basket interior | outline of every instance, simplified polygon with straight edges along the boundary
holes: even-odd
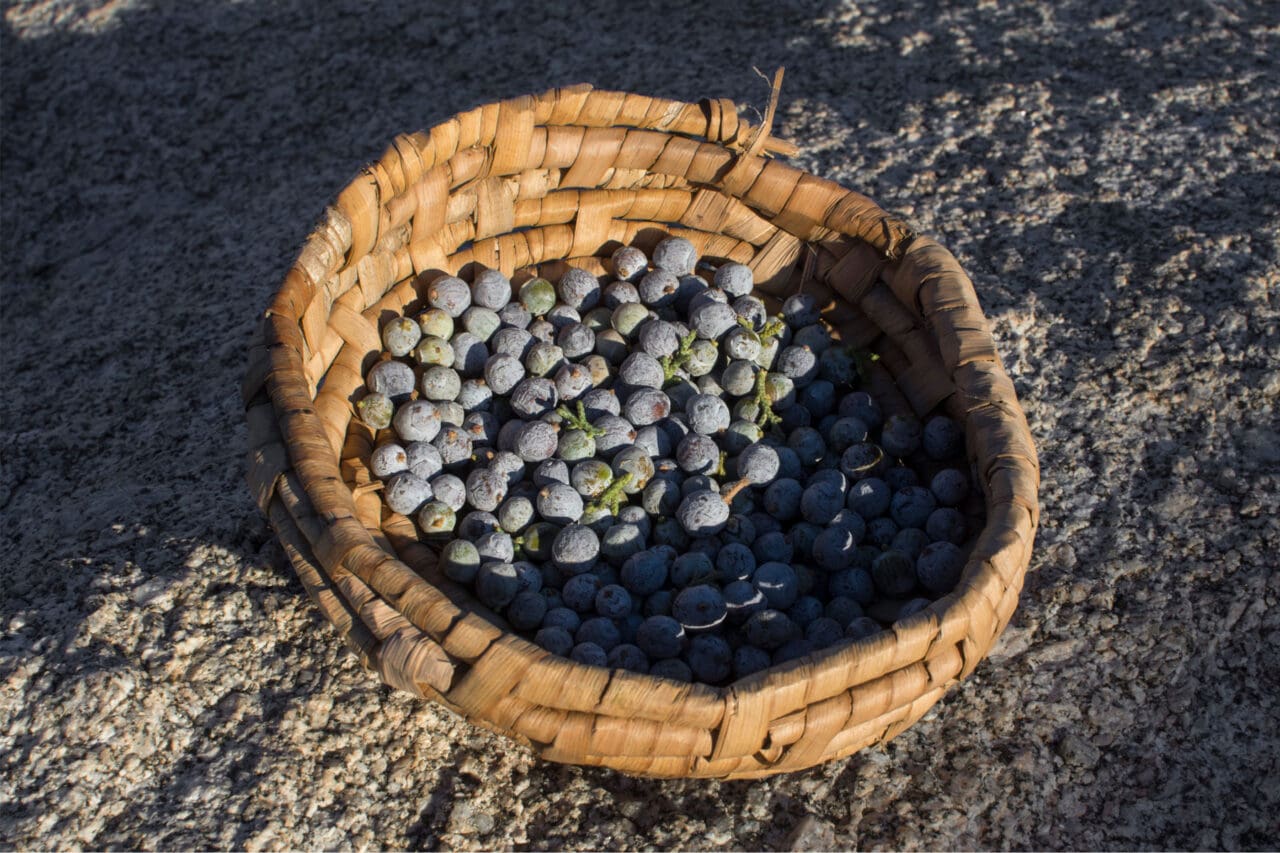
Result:
[[[727,101],[693,105],[575,87],[480,108],[423,133],[399,137],[380,161],[345,189],[306,247],[269,312],[246,385],[253,445],[249,479],[311,595],[365,662],[395,686],[435,699],[476,721],[527,743],[547,758],[653,775],[758,776],[812,765],[889,738],[910,725],[980,661],[1014,610],[1034,533],[1038,471],[1029,434],[968,279],[949,253],[859,195],[758,154],[787,148],[741,122]],[[412,521],[385,509],[367,465],[377,436],[352,415],[367,372],[381,352],[379,328],[389,318],[421,309],[426,284],[443,273],[468,275],[477,266],[498,268],[518,283],[535,275],[556,279],[566,264],[605,274],[602,258],[624,243],[648,250],[668,233],[687,237],[706,258],[751,264],[760,294],[772,302],[801,288],[817,296],[842,342],[878,353],[869,388],[889,413],[945,411],[965,424],[969,454],[982,488],[986,522],[956,592],[872,638],[815,653],[719,689],[581,665],[554,656],[504,630],[502,620],[436,571],[435,550],[419,540]]]

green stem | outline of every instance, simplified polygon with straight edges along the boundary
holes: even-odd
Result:
[[[624,492],[625,486],[629,484],[632,478],[632,471],[623,471],[598,498],[587,506],[585,512],[597,512],[603,509],[608,509],[611,515],[616,516],[620,510],[621,505],[627,500]]]
[[[659,360],[664,372],[664,384],[674,379],[677,373],[684,368],[692,356],[692,345],[696,338],[696,331],[690,331],[681,341],[678,351],[674,354],[669,356],[664,356]]]
[[[605,434],[605,430],[590,423],[586,415],[584,404],[579,400],[576,404],[576,411],[571,410],[566,406],[561,406],[556,409],[557,413],[570,428],[581,430],[593,439]]]
[[[768,395],[766,385],[768,374],[767,370],[761,369],[757,374],[754,395],[754,401],[758,408],[757,425],[766,430],[774,424],[781,422],[781,418],[774,411]]]

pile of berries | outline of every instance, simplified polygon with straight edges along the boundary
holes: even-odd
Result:
[[[480,271],[471,283],[446,275],[427,286],[425,314],[391,320],[381,331],[387,355],[370,371],[358,414],[381,438],[369,462],[391,510],[414,518],[425,539],[441,541],[440,568],[519,633],[551,652],[581,662],[718,685],[827,647],[869,636],[954,589],[966,560],[963,545],[981,529],[981,502],[970,482],[961,427],[948,418],[885,417],[876,399],[858,388],[865,357],[834,340],[811,295],[793,294],[773,317],[753,291],[752,269],[739,263],[700,264],[690,241],[669,236],[648,256],[633,246],[613,252],[608,283],[581,269],[568,269],[556,284],[538,277],[516,287],[497,270]]]

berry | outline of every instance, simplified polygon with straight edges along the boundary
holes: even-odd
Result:
[[[459,278],[452,276],[443,276],[438,278],[428,287],[427,294],[428,303],[431,307],[442,311],[452,318],[458,319],[471,304],[471,292],[467,284]]]
[[[640,303],[640,297],[637,287],[629,281],[615,281],[606,287],[603,292],[602,305],[610,310],[615,309],[620,305],[630,303]]]
[[[677,587],[685,587],[709,583],[713,581],[716,575],[713,561],[709,555],[695,551],[682,554],[673,561],[670,571],[670,579],[672,584]]]
[[[570,484],[570,472],[568,466],[564,461],[557,459],[549,459],[540,463],[535,470],[533,476],[533,482],[535,486],[542,487],[553,483]]]
[[[418,512],[417,521],[420,528],[429,536],[446,534],[452,531],[456,522],[456,518],[454,509],[441,501],[433,500],[424,505]]]
[[[855,641],[867,638],[878,634],[883,630],[879,623],[868,617],[863,616],[854,619],[845,627],[845,637]]]
[[[623,586],[616,584],[609,584],[602,587],[597,593],[595,600],[595,609],[599,615],[613,619],[620,618],[631,612],[632,602],[630,594]]]
[[[729,508],[717,494],[709,490],[703,490],[695,493],[684,499],[677,511],[676,517],[686,532],[694,536],[712,535],[723,530],[730,514]]]
[[[885,423],[881,435],[880,443],[886,454],[901,458],[908,457],[921,447],[921,425],[915,418],[901,415],[891,415]]]
[[[715,560],[717,574],[720,579],[726,581],[735,581],[749,579],[756,568],[757,562],[751,548],[741,543],[729,543],[720,548]]]
[[[701,635],[693,638],[690,642],[686,660],[693,675],[698,681],[711,684],[715,684],[727,679],[732,671],[733,650],[723,638],[713,635]]]
[[[599,647],[606,652],[619,644],[622,640],[620,630],[612,619],[600,616],[584,619],[574,636],[578,643],[592,643]]]
[[[574,645],[569,655],[570,659],[578,663],[603,667],[608,665],[607,656],[604,650],[597,644],[590,642],[585,642]]]
[[[652,595],[662,588],[667,579],[668,573],[667,561],[656,550],[644,550],[632,554],[623,561],[620,573],[620,579],[624,587],[638,595]]]
[[[723,622],[727,613],[725,601],[720,591],[712,585],[705,584],[687,587],[676,594],[672,604],[672,615],[689,632],[702,632],[711,630]]]
[[[687,636],[683,625],[673,617],[665,615],[654,615],[645,619],[637,629],[636,644],[650,658],[658,660],[678,657],[684,649]]]
[[[485,363],[483,371],[485,380],[494,394],[507,395],[525,377],[525,368],[515,356],[502,352],[491,355]]]
[[[964,543],[967,533],[967,526],[963,515],[953,508],[943,507],[936,510],[930,514],[925,526],[925,530],[930,540],[949,542],[954,545],[960,545]]]
[[[884,481],[878,478],[864,478],[857,481],[849,491],[847,501],[847,507],[857,513],[865,520],[871,520],[884,514],[888,509],[892,495],[888,486]]]
[[[873,564],[871,573],[877,590],[888,598],[900,598],[911,592],[916,583],[915,562],[903,552],[892,550],[887,550],[877,557]]]
[[[611,565],[623,567],[621,577],[624,585],[633,592],[651,592],[661,586],[661,579],[656,582],[652,590],[647,590],[648,584],[629,583],[625,565],[630,558],[644,549],[645,541],[638,526],[633,524],[619,523],[608,528],[600,539],[600,553]]]
[[[746,620],[743,630],[748,643],[758,648],[771,651],[780,647],[798,634],[798,630],[790,618],[777,609],[766,609],[753,614]]]
[[[538,592],[526,590],[517,593],[507,606],[506,617],[513,627],[519,630],[529,630],[539,627],[547,611],[547,599]]]
[[[519,289],[519,300],[523,307],[533,316],[540,317],[553,309],[557,301],[557,296],[554,286],[544,278],[536,278],[525,282]]]
[[[505,474],[489,469],[474,469],[468,475],[466,481],[466,499],[474,508],[485,511],[492,511],[498,508],[506,496],[508,484]]]
[[[961,503],[968,494],[969,490],[968,478],[959,470],[952,468],[940,470],[932,479],[929,488],[941,506],[954,507]]]
[[[569,524],[581,518],[583,513],[584,505],[582,498],[571,486],[557,483],[553,483],[538,490],[535,502],[539,515],[545,520],[560,524]]]
[[[771,668],[772,660],[770,654],[762,649],[749,645],[743,645],[734,651],[732,663],[734,676],[741,679]]]
[[[397,410],[393,420],[394,428],[402,440],[409,442],[429,442],[437,435],[441,427],[441,416],[437,407],[427,400],[419,399],[406,403]]]
[[[921,586],[932,593],[942,595],[952,591],[959,580],[965,564],[963,552],[955,545],[949,542],[941,541],[926,546],[916,561],[915,568],[916,574]]]
[[[798,579],[795,571],[787,563],[769,562],[759,566],[752,577],[752,584],[765,595],[770,607],[779,610],[784,610],[794,604],[799,595]]]
[[[481,306],[491,310],[496,311],[511,301],[511,279],[494,269],[486,269],[476,275],[474,282],[471,282],[471,304]]]
[[[510,397],[512,408],[519,417],[533,419],[553,411],[558,401],[557,392],[553,381],[540,377],[532,377],[522,380],[512,391]]]
[[[405,317],[400,317],[392,320],[383,327],[381,336],[384,349],[397,357],[404,357],[411,352],[422,336],[421,327],[415,321]]]
[[[616,646],[607,653],[607,665],[616,669],[621,669],[646,675],[650,670],[648,657],[637,646],[627,643],[623,643]]]
[[[724,291],[728,296],[736,298],[750,294],[754,286],[753,270],[744,264],[733,262],[728,262],[723,264],[716,270],[713,282],[716,287]]]
[[[580,323],[570,323],[559,330],[556,337],[556,343],[560,348],[566,358],[575,359],[585,356],[593,352],[595,347],[595,334],[590,328]]]
[[[498,314],[490,309],[473,305],[464,312],[461,321],[465,330],[481,342],[488,342],[501,327],[502,322]]]
[[[432,337],[446,341],[452,337],[455,325],[452,317],[446,312],[437,308],[432,308],[420,315],[417,319],[423,338]]]
[[[779,479],[770,484],[765,490],[763,500],[765,509],[768,514],[780,521],[788,521],[796,517],[799,513],[803,489],[795,479]]]
[[[480,567],[481,561],[479,553],[474,544],[463,539],[456,539],[449,542],[442,551],[440,560],[443,573],[450,579],[460,583],[469,583],[473,581]]]
[[[828,571],[835,572],[848,568],[851,564],[857,541],[848,529],[837,526],[831,526],[821,532],[815,539],[813,545],[813,560],[820,567]]]
[[[555,535],[550,551],[551,559],[557,567],[567,574],[576,575],[589,571],[595,564],[600,552],[600,542],[596,533],[589,527],[571,522]]]
[[[642,351],[632,352],[622,363],[618,375],[621,380],[629,385],[657,389],[662,387],[664,380],[664,373],[662,367],[654,356]]]
[[[551,653],[563,657],[569,657],[574,647],[572,634],[563,627],[555,626],[541,628],[535,635],[534,642]],[[578,662],[595,662],[578,660]]]
[[[835,573],[829,578],[828,591],[832,596],[849,598],[860,604],[870,603],[874,599],[875,591],[875,585],[871,574],[863,568],[851,568]]]
[[[705,394],[700,394],[693,397],[684,408],[689,421],[690,428],[696,433],[709,436],[722,432],[730,425],[730,413],[727,405],[718,397]]]
[[[913,559],[917,558],[931,540],[929,534],[917,528],[906,528],[899,531],[894,537],[890,544],[890,548],[901,551]]]
[[[926,455],[937,461],[947,461],[955,458],[963,452],[965,439],[963,430],[953,419],[943,416],[937,416],[930,419],[925,423],[922,436],[922,445]]]
[[[406,515],[412,514],[433,497],[433,491],[429,482],[408,471],[403,471],[391,477],[384,490],[384,500],[391,511]]]
[[[396,403],[402,403],[408,400],[414,389],[415,382],[413,370],[409,365],[398,361],[384,361],[375,365],[370,371],[366,379],[366,386],[370,392],[384,395]]]
[[[370,470],[377,478],[386,479],[399,472],[409,470],[408,458],[404,447],[393,443],[389,443],[377,447],[371,455],[370,464]]]
[[[806,521],[816,525],[827,525],[843,507],[844,493],[840,487],[830,482],[818,482],[805,489],[801,499],[801,512]]]
[[[658,243],[653,252],[652,260],[655,267],[662,270],[667,270],[677,275],[684,275],[691,274],[694,270],[697,259],[696,249],[690,241],[681,237],[671,236]]]
[[[528,498],[523,496],[509,497],[498,509],[497,516],[502,529],[506,532],[513,535],[518,534],[531,524],[535,517],[536,511],[532,501]]]
[[[696,332],[698,337],[710,341],[717,341],[734,328],[738,328],[737,313],[729,306],[722,303],[711,301],[694,310],[690,317],[690,326]]]
[[[924,527],[930,515],[936,507],[936,500],[931,491],[919,486],[911,486],[900,490],[892,497],[890,504],[890,515],[899,527]]]
[[[623,246],[614,251],[610,259],[610,264],[616,278],[626,282],[641,275],[648,267],[648,259],[641,250],[630,246]]]
[[[650,668],[649,675],[665,678],[679,682],[687,683],[693,681],[693,675],[691,669],[683,660],[673,658],[654,662]]]
[[[840,401],[838,412],[841,417],[854,417],[859,419],[871,430],[878,430],[883,422],[882,410],[874,398],[865,392],[857,391],[847,395]]]
[[[837,596],[830,599],[824,607],[824,616],[833,620],[839,625],[846,625],[853,620],[864,615],[862,607],[854,599],[844,596]]]
[[[666,394],[659,390],[648,388],[644,388],[629,395],[623,405],[623,412],[628,421],[637,426],[643,426],[655,423],[668,416],[671,411],[671,403]]]

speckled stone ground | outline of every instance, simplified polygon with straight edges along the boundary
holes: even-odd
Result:
[[[1266,2],[999,3],[783,2],[582,5],[373,3],[52,1],[6,4],[0,33],[3,428],[0,432],[0,846],[8,847],[891,848],[1274,848],[1280,844],[1280,520],[1280,164],[1280,10]],[[917,725],[886,747],[796,775],[756,783],[656,782],[545,764],[432,706],[392,692],[359,668],[308,602],[241,483],[246,436],[237,393],[250,329],[324,204],[390,138],[480,103],[575,81],[693,100],[712,94],[763,106],[767,86],[752,70],[787,65],[778,132],[802,145],[798,165],[867,192],[952,248],[974,279],[1042,451],[1044,522],[1020,609],[993,656]]]

